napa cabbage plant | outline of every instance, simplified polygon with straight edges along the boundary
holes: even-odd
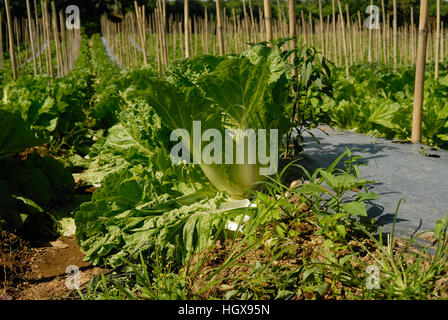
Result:
[[[141,92],[142,96],[172,131],[181,130],[174,138],[178,138],[190,155],[189,160],[200,165],[203,172],[218,190],[226,192],[235,198],[244,197],[249,189],[253,188],[257,182],[263,179],[262,169],[271,165],[258,155],[250,154],[259,147],[262,139],[264,143],[264,156],[270,155],[272,161],[278,161],[278,156],[271,148],[278,148],[280,138],[290,128],[290,123],[285,114],[285,107],[288,98],[289,90],[284,61],[278,56],[275,60],[275,55],[279,52],[273,49],[269,54],[257,55],[257,59],[249,56],[229,57],[217,64],[215,69],[197,77],[188,86],[174,85],[165,80],[156,78],[149,80],[147,89]],[[194,122],[200,123],[202,138],[209,132],[214,132],[207,137],[211,143],[203,147],[195,138]],[[258,136],[258,142],[248,133],[250,129],[254,130],[265,129],[266,136]],[[207,147],[213,149],[212,155],[216,161],[201,161]],[[237,161],[237,152],[244,154],[244,161]]]

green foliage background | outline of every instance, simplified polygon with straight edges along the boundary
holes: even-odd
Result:
[[[54,0],[57,10],[63,10],[70,5],[75,5],[79,6],[81,13],[82,25],[88,35],[99,32],[100,28],[99,20],[102,13],[106,12],[113,19],[120,20],[124,13],[130,11],[134,10],[134,0],[74,0],[70,1],[62,0]],[[419,4],[421,0],[397,0],[398,12],[398,23],[401,25],[410,21],[410,8],[414,7],[414,20],[418,21]],[[189,0],[190,12],[191,16],[204,16],[204,7],[207,7],[210,16],[214,16],[216,9],[214,0]],[[296,0],[296,10],[298,17],[302,9],[307,14],[310,10],[315,18],[319,18],[319,8],[317,0]],[[357,17],[357,10],[361,11],[361,14],[365,15],[365,11],[370,2],[369,0],[341,0],[342,5],[348,4],[353,18]],[[243,0],[223,0],[227,15],[231,15],[234,8],[237,15],[243,16]],[[26,17],[26,2],[22,0],[9,0],[12,14],[17,17]],[[183,15],[184,5],[184,0],[167,0],[167,16],[172,14],[177,15]],[[251,0],[254,17],[257,19],[259,15],[259,9],[263,8],[263,0]],[[146,5],[148,12],[152,12],[156,6],[156,0],[138,0],[139,5]],[[442,20],[448,23],[448,2],[441,0],[441,10]],[[332,13],[332,0],[323,0],[323,15],[326,16]],[[279,12],[276,0],[271,0],[273,16],[278,18]],[[386,9],[390,14],[392,11],[392,0],[385,0]],[[435,18],[436,12],[436,8],[435,1],[432,1],[431,8],[431,17]],[[278,0],[286,13],[287,7],[287,0]],[[0,7],[0,12],[4,15],[4,4],[2,0]],[[381,8],[381,1],[375,0],[372,4],[377,5]],[[246,0],[246,6],[249,13],[248,5],[250,0]]]

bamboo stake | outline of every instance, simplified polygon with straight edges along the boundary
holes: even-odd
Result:
[[[142,47],[143,53],[142,51],[144,61],[144,65],[146,65],[148,64],[148,60],[147,55],[148,57],[147,46],[147,31],[146,12],[146,8],[144,4],[142,7],[141,17],[142,31],[142,38],[143,36],[142,43]]]
[[[414,20],[414,16],[413,7],[410,8],[411,12],[411,54],[412,64],[415,64],[416,55],[415,48],[415,33]]]
[[[205,27],[204,26],[205,34],[205,54],[208,54],[209,45],[209,41],[208,36],[209,38],[208,20],[208,11],[206,6],[205,9]]]
[[[309,13],[309,26],[310,38],[311,46],[314,47],[314,39],[313,35],[314,35],[313,27],[312,14],[310,10]]]
[[[308,45],[307,35],[306,28],[306,24],[304,16],[304,13],[302,9],[301,12],[301,18],[302,28],[302,32],[301,32],[303,36],[303,43],[304,45]]]
[[[49,17],[48,9],[46,0],[43,1],[44,6],[43,7],[44,12],[45,28],[47,36],[47,48],[46,52],[48,53],[47,57],[48,61],[48,71],[51,78],[52,79],[54,79],[53,63],[51,45],[51,35]]]
[[[162,31],[162,36],[164,55],[164,65],[168,65],[169,60],[168,53],[167,36],[166,17],[166,2],[167,1],[163,0],[163,3],[160,4],[161,8]],[[144,36],[143,36],[144,38],[146,37]]]
[[[192,33],[194,36],[194,54],[196,57],[198,50],[198,22],[197,17],[194,17],[193,33]]]
[[[345,67],[347,79],[349,76],[349,67],[348,56],[346,39],[345,32],[345,26],[343,13],[341,5],[340,0],[338,0],[338,6],[340,14],[341,27],[342,31],[342,39],[344,52],[345,60]]]
[[[181,20],[178,24],[179,34],[180,40],[180,44],[182,57],[183,59],[186,58],[184,48],[184,42],[182,28],[182,24]]]
[[[393,54],[394,72],[398,71],[397,70],[398,54],[398,45],[397,41],[398,41],[397,18],[397,5],[396,0],[393,0]]]
[[[325,55],[326,53],[325,48],[324,31],[324,26],[322,8],[322,0],[319,0],[319,8],[320,26],[321,46],[322,54]],[[295,15],[295,12],[294,13]]]
[[[235,10],[236,9],[232,8],[232,14],[233,24],[233,28],[234,36],[233,34],[234,53],[237,53],[238,51],[238,42],[237,35],[238,35],[237,31],[237,27],[236,18]]]
[[[441,31],[440,48],[440,52],[441,62],[443,65],[444,61],[444,25],[442,20],[441,23]]]
[[[17,58],[18,66],[21,66],[21,56],[20,45],[20,41],[19,36],[20,38],[20,33],[18,23],[18,21],[16,17],[14,20],[14,32],[16,37],[17,51]]]
[[[383,62],[386,63],[387,63],[387,49],[386,40],[387,42],[386,33],[387,32],[386,30],[387,26],[386,21],[386,15],[385,4],[384,0],[381,0],[382,10],[382,29],[381,27],[382,34],[382,38],[383,56]]]
[[[253,31],[252,29],[253,29],[255,24],[253,10],[251,0],[247,0],[249,1],[250,17],[251,17],[251,31]]]
[[[249,33],[248,17],[245,2],[245,0],[243,0],[243,12],[244,16],[243,18],[244,22],[244,26],[245,40],[247,43],[250,42]]]
[[[288,0],[288,7],[289,27],[289,36],[292,40],[291,41],[291,50],[295,50],[297,46],[296,30],[295,25],[296,27],[295,3],[295,0]],[[291,58],[293,62],[296,56],[296,52],[295,51],[291,54]],[[293,74],[294,76],[297,74],[297,70],[293,69]]]
[[[217,26],[217,35],[219,46],[219,55],[224,55],[224,41],[222,27],[222,18],[221,11],[220,0],[216,0],[216,6]]]
[[[56,51],[57,65],[57,72],[58,76],[62,76],[63,73],[62,68],[62,61],[60,48],[59,39],[59,34],[57,20],[57,13],[55,7],[54,1],[51,2],[52,12],[52,21],[54,38]]]
[[[39,21],[37,7],[37,0],[34,0],[34,5],[35,21],[35,25],[36,39],[38,43],[37,51],[39,52],[38,57],[39,69],[39,73],[41,74],[43,73],[42,58],[40,53],[41,49],[41,42],[42,38],[39,31],[40,27],[39,26]]]
[[[268,42],[272,40],[272,24],[271,19],[272,15],[271,10],[271,5],[270,0],[264,0],[264,15],[266,30],[266,41],[268,41]]]
[[[185,40],[185,57],[188,58],[190,57],[190,53],[189,36],[189,0],[184,0],[184,20]]]
[[[11,65],[13,73],[13,79],[16,80],[18,78],[16,66],[16,61],[14,47],[13,33],[12,26],[11,18],[8,0],[5,0],[5,7],[7,20],[8,34],[9,41],[10,57]]]
[[[358,17],[358,23],[359,35],[358,39],[359,45],[360,50],[358,50],[359,54],[359,62],[362,63],[364,62],[364,51],[363,34],[363,30],[361,20],[361,14],[359,10],[358,11],[357,13]]]
[[[283,34],[283,29],[282,31],[281,27],[283,24],[283,19],[281,5],[279,0],[277,0],[277,5],[278,17],[278,21],[280,25],[280,33],[281,37],[285,36]]]
[[[369,34],[368,51],[368,63],[372,63],[372,26],[370,26],[369,29]],[[370,6],[371,8],[370,15],[373,15],[373,10],[372,8],[373,4],[373,0],[370,0]]]
[[[412,141],[415,145],[421,142],[422,114],[424,94],[424,84],[425,76],[426,58],[427,40],[428,30],[429,8],[429,0],[421,0],[420,5],[419,37],[415,83],[415,85],[413,115],[412,134]]]
[[[353,64],[353,43],[352,45],[353,37],[353,32],[351,24],[350,14],[348,5],[346,2],[345,10],[346,8],[347,26],[348,31],[347,35],[349,38],[348,40],[349,46],[348,50],[349,52],[350,66],[354,65]]]
[[[2,18],[2,14],[0,11],[0,69],[4,69],[4,60],[3,43],[3,28],[2,24],[3,24]]]
[[[173,46],[173,59],[176,60],[177,58],[177,29],[175,21],[171,21],[170,25],[172,26],[172,30]]]
[[[192,19],[189,19],[189,27],[188,25],[189,31],[189,40],[190,48],[192,48],[193,41],[192,40]],[[191,53],[193,53],[192,51]]]
[[[333,20],[332,18],[333,37],[333,58],[337,67],[339,66],[338,62],[337,51],[336,31],[336,17],[335,6],[335,2],[336,1],[332,0],[332,14]]]
[[[59,20],[61,32],[61,36],[62,40],[61,42],[62,58],[62,67],[64,75],[68,74],[69,70],[67,60],[67,52],[66,33],[64,19],[62,11],[59,11]],[[110,39],[110,35],[108,38]]]
[[[439,60],[440,46],[440,0],[437,0],[436,3],[437,9],[436,28],[436,33],[435,52],[435,80],[437,80],[439,76],[439,64],[440,58]]]

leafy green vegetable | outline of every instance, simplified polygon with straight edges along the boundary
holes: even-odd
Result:
[[[227,197],[221,194],[216,194],[214,190],[201,189],[201,185],[189,184],[177,182],[171,177],[166,177],[160,172],[151,172],[135,168],[131,170],[124,170],[111,174],[104,180],[101,188],[95,192],[91,202],[83,204],[75,217],[77,227],[76,236],[88,259],[95,264],[102,263],[107,257],[107,263],[113,266],[121,264],[120,257],[126,256],[140,248],[145,249],[157,247],[166,259],[175,259],[178,263],[197,249],[205,249],[213,240],[213,230],[218,230],[221,217],[212,214]]]
[[[313,98],[312,103],[314,108],[328,113],[332,119],[332,124],[359,132],[390,139],[408,140],[411,134],[413,95],[415,72],[414,67],[405,67],[394,73],[389,67],[380,65],[370,66],[353,66],[350,70],[351,75],[350,79],[346,79],[341,70],[335,70],[337,80],[334,84],[335,90],[334,100],[328,96],[320,100]],[[425,83],[422,135],[423,143],[438,147],[448,148],[447,138],[448,130],[448,111],[447,102],[448,76],[447,72],[441,72],[439,79],[435,81],[432,71],[428,71]]]
[[[193,142],[193,121],[200,121],[202,131],[209,129],[216,129],[221,133],[221,137],[229,136],[224,130],[229,129],[239,130],[256,129],[277,129],[279,138],[289,127],[289,123],[284,113],[284,107],[288,94],[287,78],[284,71],[272,75],[272,68],[274,64],[269,58],[260,57],[254,63],[247,57],[231,57],[220,62],[213,71],[200,76],[186,86],[175,86],[164,80],[158,79],[148,79],[148,88],[140,93],[147,102],[156,112],[171,130],[185,129],[190,135],[181,138],[189,143],[190,147],[189,151],[193,156],[202,153],[201,147]],[[259,172],[260,162],[254,165],[247,162],[238,165],[234,160],[232,164],[207,164],[203,162],[200,165],[206,176],[219,190],[227,192],[235,197],[242,197],[258,181],[262,179]],[[232,150],[226,150],[223,137],[221,142],[223,151],[237,153]],[[238,136],[234,135],[233,140],[238,141]]]
[[[36,138],[34,134],[30,129],[28,124],[19,116],[5,111],[0,110],[0,128],[2,128],[0,132],[0,159],[3,158],[8,157],[14,154],[35,146],[39,145],[42,141]]]

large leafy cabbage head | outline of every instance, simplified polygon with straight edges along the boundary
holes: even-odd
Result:
[[[278,154],[274,152],[278,147],[279,140],[289,127],[289,122],[284,111],[289,91],[282,61],[279,56],[275,59],[275,49],[268,54],[253,56],[228,57],[215,66],[215,70],[209,70],[195,79],[194,84],[189,86],[175,85],[164,80],[154,78],[149,80],[148,87],[143,94],[149,104],[171,130],[181,132],[177,136],[191,155],[191,160],[200,165],[207,178],[221,191],[225,191],[235,198],[244,197],[249,189],[253,188],[257,182],[263,179],[263,170],[277,162]],[[208,147],[210,156],[222,159],[211,163],[201,159]],[[244,160],[236,161],[237,153],[244,154]],[[198,123],[200,123],[200,135],[203,143],[198,143]],[[262,140],[265,150],[259,150]],[[222,147],[213,149],[212,145]],[[266,157],[262,160],[260,153]],[[260,129],[266,129],[263,133]],[[268,164],[266,158],[270,158]]]

